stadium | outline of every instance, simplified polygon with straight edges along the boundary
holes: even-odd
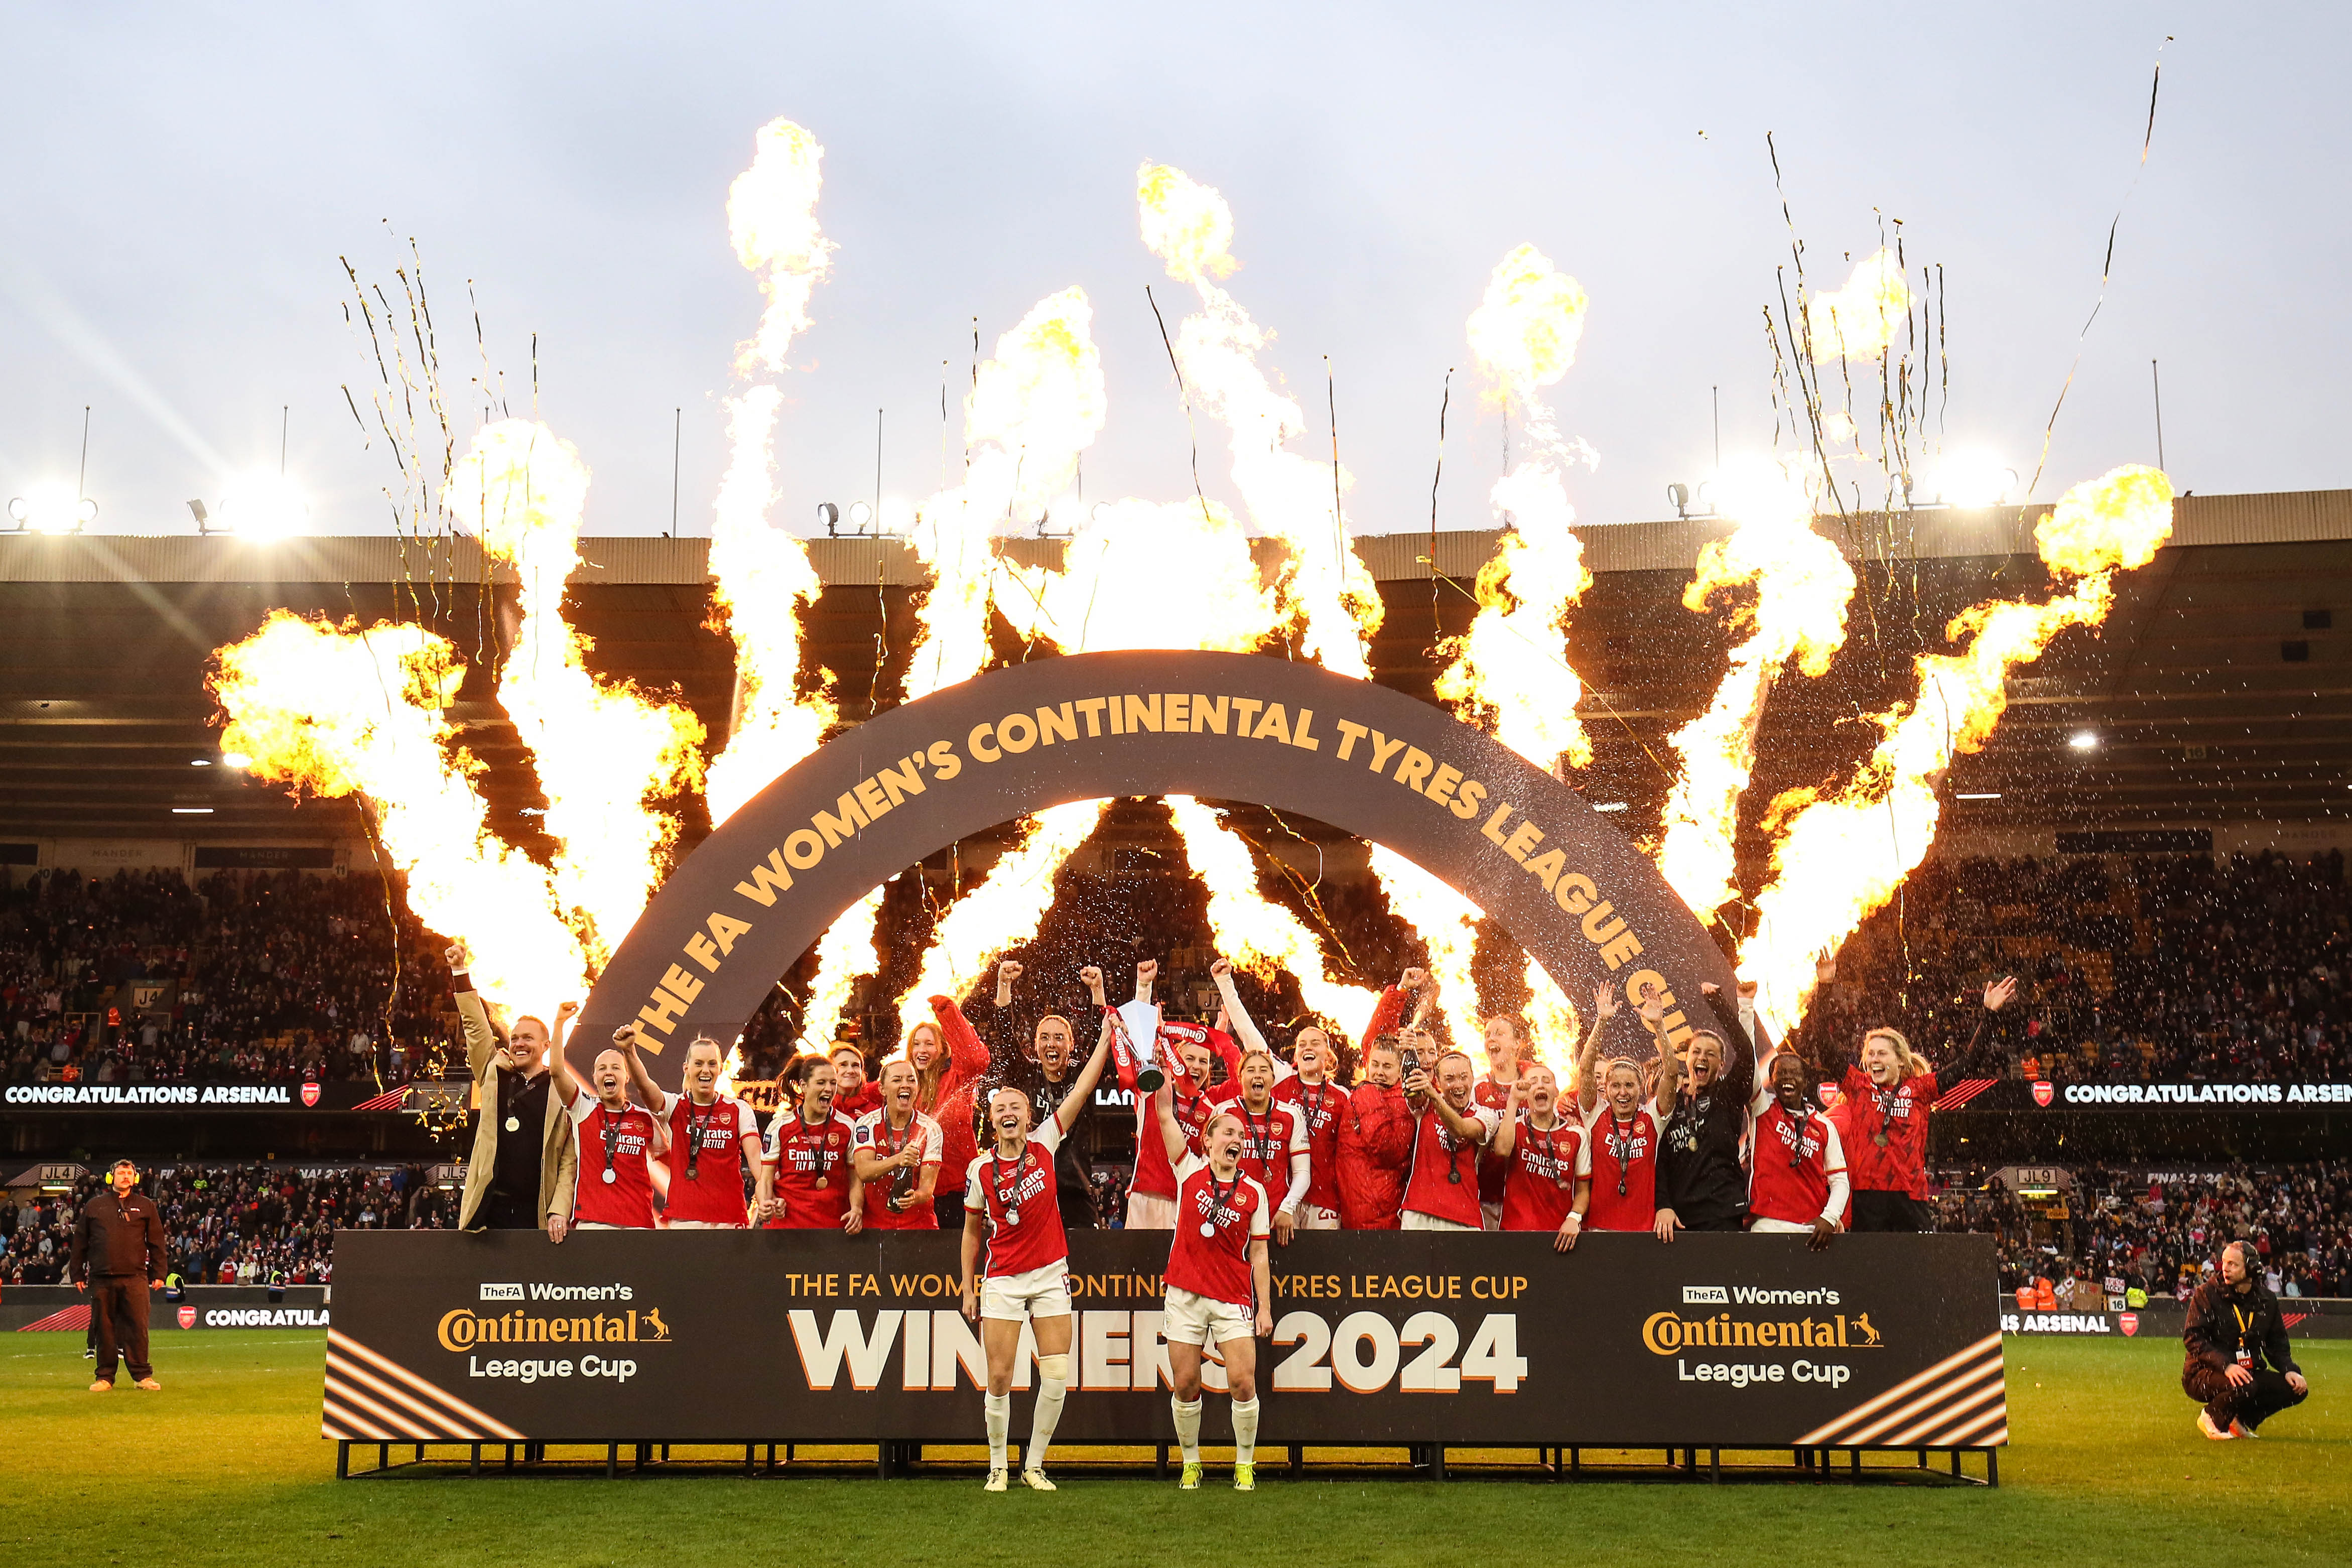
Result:
[[[57,465],[55,440],[0,441],[0,1426],[18,1459],[0,1559],[626,1561],[669,1552],[1295,1562],[1299,1532],[1346,1516],[1348,1561],[1537,1555],[1602,1532],[1648,1552],[1802,1552],[1849,1540],[1887,1561],[2135,1560],[2226,1542],[2276,1563],[2339,1562],[2352,1543],[2352,883],[2349,488],[2192,480],[2137,433],[2068,445],[2068,406],[2007,421],[2030,477],[1949,459],[1945,284],[1915,247],[1811,254],[1783,205],[1749,430],[1666,469],[1662,507],[1601,489],[1611,413],[1576,395],[1603,342],[1568,237],[1491,248],[1445,301],[1431,435],[1395,484],[1388,425],[1347,452],[1349,386],[1254,311],[1248,177],[1146,158],[1115,205],[1145,312],[1028,270],[929,386],[917,458],[842,440],[828,365],[827,314],[926,310],[854,278],[890,193],[856,189],[873,107],[763,85],[678,212],[727,241],[704,406],[676,408],[650,526],[613,526],[597,446],[541,393],[541,343],[502,366],[414,243],[381,282],[344,262],[341,470],[303,497],[281,413],[275,478],[173,514],[112,492]],[[98,340],[162,331],[132,310],[91,326],[56,279],[4,297],[62,346],[19,381],[94,365],[167,438],[204,423]],[[1144,455],[1108,437],[1131,399],[1159,407]],[[124,487],[181,482],[165,438]]]

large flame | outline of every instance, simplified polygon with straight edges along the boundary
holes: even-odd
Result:
[[[1344,471],[1286,448],[1307,427],[1298,402],[1277,388],[1256,361],[1270,338],[1213,279],[1231,273],[1232,215],[1220,195],[1169,166],[1146,164],[1138,174],[1138,200],[1142,237],[1173,279],[1194,287],[1202,308],[1179,326],[1172,344],[1186,384],[1202,410],[1228,427],[1233,479],[1256,527],[1284,542],[1290,554],[1280,586],[1304,620],[1303,652],[1332,670],[1360,679],[1370,678],[1364,639],[1378,628],[1383,612],[1376,585],[1351,545],[1339,496],[1349,483]]]
[[[1046,638],[1064,653],[1141,648],[1192,648],[1247,652],[1279,625],[1278,605],[1263,583],[1241,525],[1221,506],[1191,501],[1166,503],[1126,500],[1099,505],[1074,530],[1061,570],[1003,565],[1010,588],[997,602],[1017,633]]]
[[[447,752],[453,733],[444,713],[464,672],[448,642],[415,626],[335,628],[279,609],[246,640],[220,650],[209,684],[225,717],[222,747],[248,756],[252,775],[325,797],[362,796],[373,815],[377,838],[393,868],[407,876],[407,905],[429,930],[467,942],[479,989],[504,1011],[579,994],[590,968],[579,938],[557,915],[549,872],[485,832],[486,805],[471,786],[472,761]]]
[[[2073,488],[2036,529],[2037,548],[2049,569],[2073,585],[2046,603],[1988,602],[1960,613],[1947,628],[1957,652],[1919,656],[1920,693],[1915,702],[1879,718],[1885,733],[1873,755],[1839,795],[1822,798],[1805,789],[1777,800],[1766,826],[1786,824],[1773,854],[1773,880],[1758,898],[1759,929],[1741,949],[1741,973],[1760,983],[1759,1008],[1779,1033],[1799,1022],[1813,985],[1816,955],[1843,942],[1926,857],[1941,816],[1937,785],[1955,756],[1980,749],[2007,708],[2006,679],[2012,669],[2039,657],[2061,630],[2103,622],[2112,604],[2114,574],[2146,564],[2171,534],[2173,489],[2168,477],[2154,468],[2129,465]]]
[[[1738,805],[1754,770],[1758,727],[1773,682],[1791,657],[1807,677],[1820,677],[1846,637],[1846,612],[1857,580],[1843,552],[1811,528],[1812,507],[1803,487],[1775,464],[1758,462],[1727,475],[1723,506],[1739,523],[1730,537],[1706,544],[1683,603],[1703,614],[1716,597],[1752,585],[1754,601],[1735,613],[1734,625],[1748,634],[1731,651],[1728,667],[1705,713],[1675,731],[1671,742],[1683,760],[1664,812],[1660,868],[1669,885],[1703,921],[1737,893],[1735,847]]]
[[[829,1041],[832,1028],[845,1014],[852,992],[860,978],[879,973],[883,960],[878,919],[886,889],[878,885],[830,925],[816,946],[816,968],[803,1016],[807,1031],[817,1042]]]
[[[747,375],[757,370],[782,371],[793,338],[810,325],[806,306],[815,283],[826,271],[834,246],[824,238],[814,214],[821,182],[822,147],[806,130],[781,117],[756,132],[754,163],[730,186],[728,205],[730,237],[742,265],[756,273],[769,302],[756,335],[742,346],[736,368]]]
[[[478,531],[487,552],[515,567],[521,612],[516,641],[500,672],[499,697],[533,757],[547,805],[543,826],[557,842],[554,869],[563,900],[585,916],[587,950],[599,966],[626,935],[662,873],[676,824],[656,804],[700,784],[702,726],[689,710],[593,677],[583,665],[588,640],[567,625],[562,611],[564,583],[580,563],[578,542],[589,477],[575,450],[540,424],[513,418],[485,426],[452,471],[446,497],[453,515]]]
[[[1894,251],[1882,247],[1857,264],[1844,287],[1831,293],[1812,295],[1804,305],[1811,355],[1816,361],[1869,358],[1886,347],[1907,317],[1910,300],[1903,269]]]
[[[1208,919],[1218,952],[1234,963],[1266,977],[1279,968],[1296,976],[1306,1005],[1330,1026],[1352,1034],[1377,1004],[1379,993],[1327,979],[1320,942],[1288,909],[1263,895],[1248,842],[1224,826],[1211,808],[1189,795],[1165,797],[1188,863],[1210,891]]]
[[[1563,755],[1577,767],[1591,762],[1591,744],[1576,712],[1583,684],[1565,658],[1564,626],[1570,608],[1591,585],[1563,479],[1568,458],[1550,411],[1538,395],[1570,368],[1588,303],[1585,291],[1531,247],[1520,246],[1498,262],[1467,330],[1471,350],[1509,408],[1521,413],[1528,437],[1528,456],[1491,491],[1491,504],[1507,524],[1496,555],[1477,575],[1479,610],[1466,634],[1445,644],[1452,661],[1436,682],[1438,695],[1538,766],[1556,771]]]

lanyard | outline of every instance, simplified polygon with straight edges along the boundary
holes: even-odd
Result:
[[[1535,1128],[1531,1120],[1523,1117],[1521,1126],[1529,1133],[1541,1133],[1543,1140],[1544,1156],[1551,1164],[1555,1184],[1560,1184],[1563,1173],[1559,1171],[1556,1140],[1560,1128],[1556,1118],[1556,1126],[1549,1130]]]
[[[991,1189],[1007,1225],[1019,1225],[1018,1199],[1021,1178],[1028,1164],[1028,1153],[1025,1144],[1023,1152],[1013,1162],[1013,1187],[1009,1193],[1003,1184],[1003,1169],[1004,1164],[997,1150],[992,1148],[989,1158]]]
[[[1459,1185],[1462,1180],[1459,1157],[1462,1142],[1454,1136],[1435,1110],[1428,1113],[1436,1120],[1440,1147],[1447,1153],[1449,1163],[1446,1181],[1451,1184]]]
[[[1272,1162],[1272,1130],[1274,1122],[1274,1110],[1270,1101],[1265,1114],[1265,1124],[1261,1127],[1258,1118],[1244,1102],[1239,1108],[1252,1145],[1261,1152],[1257,1161],[1262,1170],[1270,1175]]]
[[[1789,1149],[1790,1169],[1798,1169],[1803,1164],[1805,1157],[1802,1134],[1803,1123],[1784,1111],[1781,1121],[1776,1124],[1776,1130]]]
[[[823,1142],[814,1141],[811,1135],[813,1129],[829,1127],[832,1119],[829,1113],[824,1121],[817,1124],[810,1124],[804,1117],[799,1118],[800,1129],[795,1140],[803,1146],[813,1150],[812,1162],[816,1165],[818,1180],[816,1184],[822,1187],[828,1184],[832,1165],[836,1158],[829,1138]]]
[[[625,1110],[620,1117],[616,1117],[606,1108],[600,1105],[599,1113],[603,1122],[601,1133],[604,1157],[604,1169],[608,1175],[613,1171],[623,1121],[628,1113]]]
[[[1237,1190],[1244,1173],[1237,1163],[1235,1176],[1232,1183],[1221,1186],[1212,1168],[1209,1172],[1212,1208],[1209,1218],[1209,1227],[1203,1234],[1213,1234],[1214,1229],[1221,1226],[1227,1202]]]
[[[689,1115],[688,1129],[688,1156],[684,1177],[690,1183],[698,1179],[699,1153],[701,1150],[703,1131],[709,1124],[710,1115],[716,1113],[719,1103],[715,1100],[709,1112],[700,1116]],[[690,1108],[695,1106],[689,1095],[688,1103]]]
[[[1612,1106],[1611,1113],[1612,1131],[1610,1152],[1619,1169],[1617,1196],[1627,1196],[1632,1160],[1636,1157],[1634,1142],[1631,1135],[1632,1130],[1638,1127],[1639,1113],[1630,1122],[1621,1121]]]

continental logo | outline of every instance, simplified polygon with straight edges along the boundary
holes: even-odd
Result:
[[[1866,1314],[1761,1320],[1737,1317],[1727,1312],[1688,1319],[1674,1311],[1660,1311],[1643,1320],[1642,1342],[1654,1355],[1667,1356],[1692,1350],[1745,1348],[1772,1349],[1828,1348],[1846,1349],[1882,1348],[1883,1340]]]
[[[539,1315],[520,1309],[504,1314],[485,1315],[462,1308],[445,1313],[438,1321],[436,1337],[444,1349],[458,1353],[478,1346],[521,1344],[600,1344],[669,1342],[671,1335],[657,1309],[630,1310],[621,1313],[579,1316]]]

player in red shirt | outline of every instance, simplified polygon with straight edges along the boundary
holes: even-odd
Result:
[[[1654,1102],[1647,1100],[1648,1077],[1642,1066],[1628,1058],[1612,1054],[1604,1069],[1601,1065],[1603,1038],[1622,1007],[1612,985],[1604,984],[1596,989],[1594,1016],[1580,1049],[1578,1075],[1591,1183],[1582,1229],[1618,1231],[1653,1231],[1655,1221],[1655,1191],[1661,1120]]]
[[[1094,1050],[1067,1097],[1032,1131],[1030,1101],[1020,1089],[1000,1089],[989,1099],[988,1118],[994,1142],[969,1169],[965,1194],[966,1215],[961,1249],[961,1307],[966,1318],[980,1321],[989,1375],[984,1408],[991,1458],[986,1490],[1006,1490],[1011,1381],[1024,1321],[1034,1330],[1040,1382],[1022,1478],[1034,1490],[1055,1490],[1043,1468],[1066,1396],[1072,1327],[1067,1282],[1067,1244],[1056,1197],[1054,1152],[1091,1097],[1109,1052],[1111,1028],[1106,1018]],[[982,1245],[988,1250],[984,1279],[977,1272]]]
[[[664,1223],[667,1228],[743,1228],[746,1223],[743,1188],[746,1173],[755,1173],[758,1202],[763,1209],[771,1189],[755,1114],[748,1102],[717,1092],[723,1058],[715,1040],[698,1037],[687,1048],[683,1094],[670,1095],[656,1088],[636,1051],[628,1053],[629,1072],[640,1097],[665,1123],[667,1179]]]
[[[866,1227],[876,1229],[937,1229],[932,1193],[941,1165],[941,1129],[936,1121],[914,1108],[919,1078],[913,1063],[899,1058],[885,1064],[880,1081],[885,1104],[856,1120],[851,1139],[852,1161],[863,1189]]]
[[[1339,1132],[1349,1093],[1341,1078],[1340,1051],[1322,1027],[1312,1024],[1302,1026],[1293,1038],[1293,1075],[1283,1079],[1274,1087],[1276,1098],[1297,1108],[1307,1149],[1309,1180],[1296,1211],[1296,1227],[1304,1230],[1335,1230],[1340,1227],[1339,1201],[1336,1174]]]
[[[1174,1115],[1172,1081],[1150,1097],[1161,1145],[1179,1178],[1178,1216],[1165,1274],[1165,1335],[1169,1347],[1172,1412],[1183,1458],[1180,1489],[1198,1489],[1201,1480],[1202,1367],[1207,1342],[1216,1342],[1226,1374],[1235,1443],[1234,1488],[1254,1491],[1254,1459],[1261,1410],[1255,1384],[1255,1340],[1273,1331],[1267,1242],[1271,1200],[1244,1154],[1248,1132],[1237,1109],[1214,1111],[1200,1133],[1189,1134]]]
[[[1499,1117],[1475,1103],[1473,1093],[1475,1068],[1465,1053],[1447,1050],[1435,1056],[1433,1076],[1426,1068],[1409,1072],[1404,1087],[1409,1100],[1418,1107],[1401,1228],[1407,1230],[1482,1230],[1477,1192],[1477,1154],[1493,1136]],[[1421,1052],[1433,1050],[1433,1043],[1425,1033],[1416,1033]]]
[[[772,1120],[765,1140],[763,1165],[768,1170],[771,1197],[763,1208],[766,1228],[839,1229],[847,1234],[858,1234],[864,1224],[862,1199],[851,1156],[852,1122],[834,1111],[835,1068],[825,1058],[810,1058],[798,1107],[780,1109]]]
[[[1853,1185],[1851,1229],[1857,1231],[1933,1231],[1936,1213],[1927,1199],[1926,1167],[1931,1106],[1967,1074],[1993,1016],[2015,996],[2016,980],[2011,975],[1985,985],[1981,998],[1985,1012],[1968,1047],[1940,1071],[1913,1051],[1901,1033],[1881,1026],[1864,1035],[1859,1065],[1849,1063],[1842,1045],[1825,1037],[1817,1044],[1822,1068],[1839,1082],[1843,1130]],[[1835,979],[1835,962],[1825,959],[1816,971],[1822,984]]]
[[[953,1000],[936,994],[928,999],[936,1017],[917,1022],[907,1033],[902,1057],[917,1070],[916,1109],[938,1120],[942,1106],[960,1089],[983,1074],[990,1064],[989,1049],[967,1023],[960,1033],[950,1027],[946,1018],[939,1016],[941,1008],[954,1009]]]
[[[879,1085],[867,1079],[866,1058],[860,1047],[851,1042],[840,1042],[828,1053],[835,1074],[835,1110],[853,1120],[880,1106],[881,1097]]]
[[[627,1024],[614,1033],[614,1046],[598,1054],[592,1070],[593,1093],[585,1093],[569,1069],[560,1045],[549,1055],[553,1084],[574,1125],[578,1152],[572,1229],[655,1228],[650,1162],[667,1152],[664,1124],[625,1097],[632,1068],[628,1058],[636,1049],[635,1026]]]
[[[1202,1025],[1160,1020],[1159,1008],[1150,999],[1159,964],[1154,959],[1138,964],[1135,1000],[1115,1010],[1118,1025],[1138,1042],[1145,1037],[1134,1034],[1139,1026],[1149,1026],[1156,1042],[1152,1060],[1175,1086],[1174,1112],[1190,1135],[1202,1131],[1213,1110],[1238,1097],[1239,1049],[1231,1037]],[[1151,1135],[1150,1094],[1137,1093],[1137,1160],[1130,1184],[1125,1229],[1171,1229],[1175,1222],[1176,1179],[1158,1138]],[[1226,1080],[1210,1089],[1213,1061],[1224,1064]]]
[[[1511,1090],[1534,1061],[1531,1028],[1522,1016],[1499,1014],[1486,1018],[1482,1025],[1482,1041],[1488,1069],[1475,1079],[1473,1091],[1476,1105],[1495,1112],[1498,1122],[1508,1119]],[[1507,1165],[1491,1147],[1480,1155],[1479,1196],[1485,1229],[1500,1229]]]
[[[1512,1087],[1505,1115],[1489,1148],[1507,1170],[1500,1229],[1549,1231],[1555,1234],[1555,1251],[1573,1248],[1591,1197],[1591,1163],[1582,1120],[1561,1115],[1552,1069],[1539,1063],[1529,1063]]]
[[[1808,1100],[1807,1066],[1794,1052],[1782,1050],[1769,1059],[1769,1089],[1757,1095],[1748,1202],[1750,1233],[1811,1234],[1810,1249],[1823,1249],[1840,1226],[1848,1200],[1847,1168],[1837,1129]]]

